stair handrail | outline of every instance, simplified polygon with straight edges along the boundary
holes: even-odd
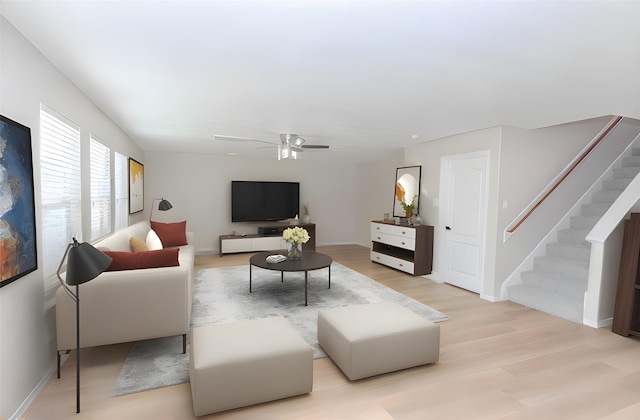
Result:
[[[510,235],[514,233],[542,204],[567,178],[584,160],[605,138],[620,122],[624,118],[621,116],[614,116],[600,132],[594,137],[583,152],[580,154],[572,161],[554,184],[546,190],[540,199],[532,205],[530,205],[529,210],[511,227],[505,230],[504,241],[508,239]]]

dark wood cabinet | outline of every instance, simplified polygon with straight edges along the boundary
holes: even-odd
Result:
[[[623,336],[640,336],[640,221],[640,213],[632,213],[630,219],[625,220],[623,242],[620,263],[612,329],[613,332]]]
[[[375,221],[371,223],[371,239],[372,243],[371,254],[371,260],[408,273],[414,275],[423,275],[430,274],[432,270],[433,252],[433,242],[434,230],[433,226],[422,225],[418,226],[396,225],[392,222]]]

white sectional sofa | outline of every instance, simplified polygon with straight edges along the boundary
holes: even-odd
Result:
[[[187,245],[180,246],[178,254],[178,266],[151,268],[104,272],[94,279],[79,286],[80,306],[80,348],[178,335],[183,335],[183,352],[186,352],[186,335],[189,330],[193,295],[194,261],[193,232],[186,232]],[[56,292],[56,316],[58,359],[58,373],[61,352],[76,348],[76,303],[61,286]],[[130,238],[135,237],[145,242],[151,227],[149,221],[141,221],[117,232],[93,245],[102,251],[131,252]]]

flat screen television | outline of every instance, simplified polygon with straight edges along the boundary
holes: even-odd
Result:
[[[293,218],[299,214],[299,196],[300,184],[296,182],[243,181],[232,181],[231,187],[232,217],[232,222],[242,222],[275,221]]]

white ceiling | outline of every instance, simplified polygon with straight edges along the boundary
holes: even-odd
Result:
[[[340,154],[349,158],[376,159],[406,145],[498,125],[534,128],[611,114],[640,118],[640,1],[333,1],[1,1],[1,13],[54,64],[145,150],[220,154],[230,152],[275,158],[277,149],[263,149],[264,144],[213,141],[214,135],[239,136],[279,142],[279,133],[298,133],[310,143],[331,145],[330,150],[307,150],[301,155],[307,159],[338,159]]]

